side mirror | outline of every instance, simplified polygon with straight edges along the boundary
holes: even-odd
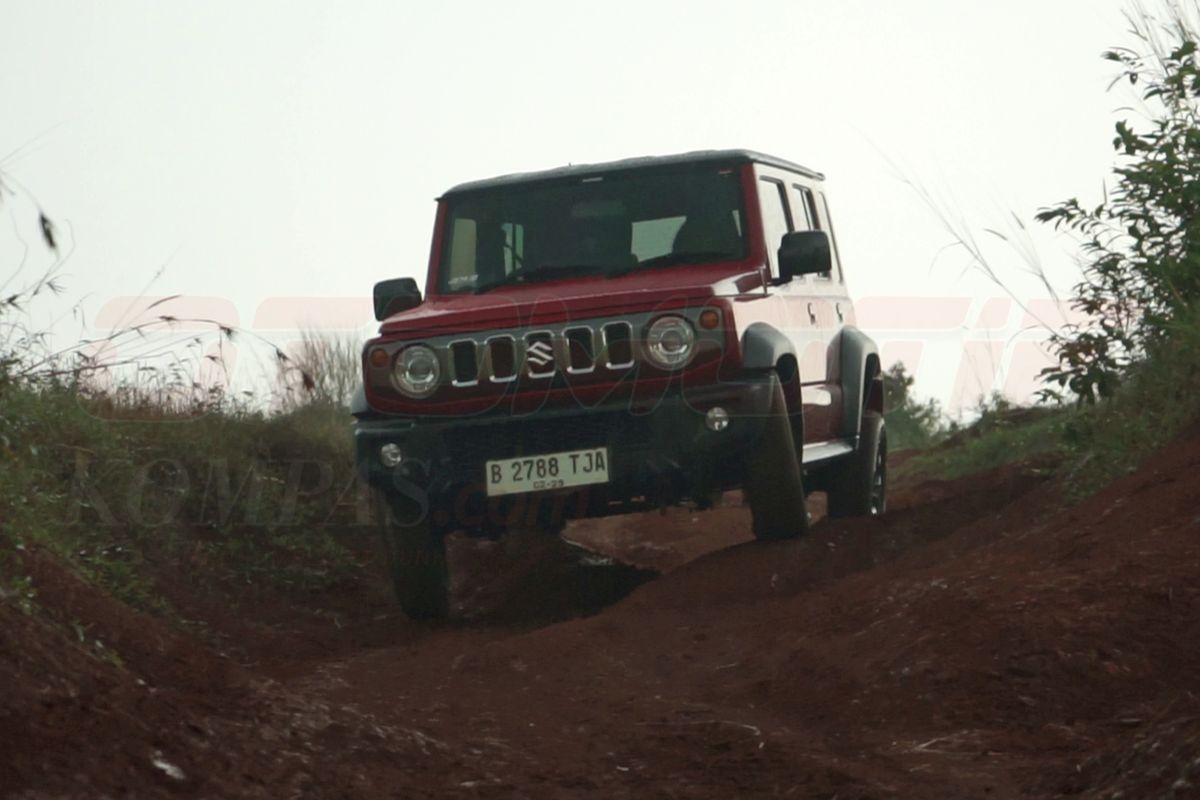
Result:
[[[374,287],[374,306],[375,316],[378,321],[382,321],[396,313],[416,307],[422,302],[421,292],[414,278],[397,278],[376,283]]]
[[[830,243],[828,236],[824,231],[813,230],[792,232],[783,236],[778,252],[778,261],[781,281],[786,282],[800,275],[828,273],[832,271],[832,263]]]

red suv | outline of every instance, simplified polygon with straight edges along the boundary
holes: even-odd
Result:
[[[820,173],[777,158],[738,149],[644,158],[500,177],[456,186],[439,199],[424,299],[412,278],[385,281],[375,286],[375,312],[382,329],[363,351],[364,386],[355,403],[357,460],[383,515],[394,586],[406,614],[426,618],[446,615],[448,579],[444,538],[450,530],[495,537],[513,525],[557,527],[571,517],[618,514],[687,501],[704,508],[724,490],[743,488],[758,539],[789,539],[807,530],[806,492],[826,491],[830,516],[881,513],[885,505],[886,455],[880,363],[875,344],[855,327]]]

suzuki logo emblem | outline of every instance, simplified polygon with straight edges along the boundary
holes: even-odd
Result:
[[[528,360],[539,367],[544,367],[552,363],[554,360],[553,348],[550,342],[542,340],[538,340],[528,346],[527,355]]]

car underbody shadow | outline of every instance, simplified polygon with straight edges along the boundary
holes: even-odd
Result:
[[[657,571],[631,566],[568,541],[557,535],[537,530],[510,531],[501,541],[478,540],[458,535],[451,536],[447,550],[451,573],[452,616],[464,620],[533,627],[597,613],[622,599],[640,585],[658,576]]]

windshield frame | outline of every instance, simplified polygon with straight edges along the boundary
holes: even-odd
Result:
[[[586,176],[554,177],[543,180],[524,180],[482,188],[454,192],[440,198],[437,219],[437,233],[431,258],[428,293],[437,296],[460,296],[485,293],[494,288],[514,288],[558,280],[583,279],[603,279],[664,269],[721,263],[742,263],[754,257],[757,246],[754,228],[756,218],[751,187],[746,186],[748,164],[739,162],[698,161],[689,163],[647,167],[606,172]],[[649,176],[693,175],[698,173],[729,174],[733,183],[734,207],[729,210],[737,214],[739,251],[727,254],[703,253],[695,257],[658,264],[650,264],[672,252],[649,257],[629,267],[614,267],[589,271],[581,269],[582,264],[568,264],[559,277],[553,267],[524,266],[530,277],[545,269],[546,275],[532,280],[511,279],[516,272],[506,272],[507,279],[481,285],[477,283],[452,288],[448,285],[455,209],[459,203],[509,193],[534,193],[545,190],[602,181],[612,181]]]

